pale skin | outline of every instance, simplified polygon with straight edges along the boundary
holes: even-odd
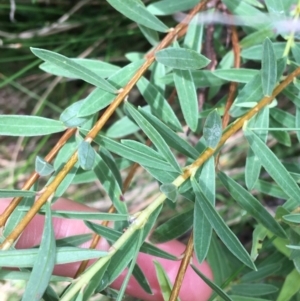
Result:
[[[153,260],[160,262],[168,274],[170,280],[174,283],[180,263],[180,261],[172,261],[154,257],[148,254],[140,253],[137,262],[145,274],[148,280],[154,294],[150,295],[144,292],[135,279],[131,277],[126,290],[127,294],[138,298],[145,301],[164,301],[162,296],[156,276]],[[179,295],[181,301],[207,301],[211,294],[211,290],[196,274],[193,270],[189,267],[186,273]],[[43,232],[44,216],[38,215],[33,219],[20,238],[16,245],[17,248],[28,248],[33,246],[39,244]],[[80,234],[91,233],[82,221],[59,218],[53,218],[54,231],[56,239]],[[90,212],[94,210],[84,205],[74,202],[70,200],[61,198],[52,207],[53,209],[60,210],[85,211]],[[185,247],[181,242],[174,240],[157,246],[174,255],[179,256],[184,252]],[[59,275],[73,277],[77,270],[80,263],[74,263],[56,266],[53,273]],[[209,265],[205,262],[200,265],[194,257],[193,262],[200,270],[204,274],[212,280],[212,273]],[[126,271],[110,286],[116,289],[121,287]],[[103,238],[97,246],[97,249],[108,250],[109,246]],[[9,203],[10,199],[0,199],[0,212],[2,212]],[[87,248],[90,242],[88,242],[80,246]]]

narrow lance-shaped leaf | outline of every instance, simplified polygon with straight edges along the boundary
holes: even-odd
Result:
[[[154,30],[144,26],[140,24],[138,24],[138,26],[140,30],[144,36],[152,46],[156,46],[159,42],[159,36],[157,32],[157,31]]]
[[[182,48],[171,47],[155,52],[155,57],[157,61],[167,66],[182,70],[200,69],[203,68],[209,64],[210,60],[193,50]]]
[[[199,185],[194,179],[191,180],[194,191],[196,195],[196,202],[199,202],[202,209],[207,219],[219,237],[230,251],[242,262],[247,266],[255,270],[256,268],[254,264],[249,255],[238,239],[233,233],[220,216],[212,204],[207,199],[203,194]]]
[[[62,55],[48,50],[35,48],[31,48],[31,51],[38,57],[45,61],[53,64],[65,69],[69,72],[74,74],[76,78],[77,77],[91,84],[100,88],[105,91],[112,93],[116,93],[116,88],[108,82],[96,74],[92,71],[86,68],[72,60]]]
[[[274,293],[278,291],[278,288],[275,286],[270,284],[260,283],[248,283],[242,284],[244,283],[232,286],[232,292],[237,295],[254,296],[261,296],[268,295]]]
[[[133,250],[134,250],[131,262],[127,271],[127,273],[120,289],[117,299],[117,301],[122,301],[125,291],[126,288],[128,284],[129,280],[131,276],[137,260],[137,258],[141,244],[142,244],[143,228],[137,231],[137,238],[134,244],[133,245]]]
[[[164,156],[167,161],[171,164],[175,171],[177,171],[181,173],[181,169],[176,159],[169,148],[169,147],[161,136],[158,132],[143,116],[143,115],[130,104],[127,101],[125,104],[126,108],[132,117],[153,143],[161,154]]]
[[[300,190],[298,186],[295,181],[290,174],[275,155],[259,137],[253,132],[246,129],[244,133],[250,145],[256,156],[260,159],[261,163],[266,170],[269,174],[282,189],[285,193],[299,203],[300,203],[299,194],[300,196]]]
[[[277,78],[277,62],[275,53],[273,47],[272,43],[269,38],[266,38],[263,44],[262,65],[262,84],[263,92],[265,96],[270,96],[272,93],[276,84]]]
[[[170,15],[174,13],[188,10],[195,6],[198,2],[198,0],[189,0],[181,1],[167,0],[163,0],[161,1],[157,1],[147,6],[147,9],[152,13],[156,15]]]
[[[185,140],[178,135],[162,122],[157,118],[143,109],[139,109],[140,113],[152,124],[161,135],[168,145],[183,154],[194,159],[195,159],[199,156],[199,152]]]
[[[81,100],[74,103],[68,107],[61,113],[60,117],[60,121],[62,121],[66,127],[76,127],[80,126],[86,122],[90,117],[90,116],[83,117],[79,117],[77,116],[80,109],[84,101],[85,100]]]
[[[94,59],[93,59],[71,58],[71,60],[80,65],[92,71],[102,78],[108,77],[110,76],[117,71],[117,70],[121,68],[117,66],[109,63]],[[61,76],[71,78],[78,78],[78,76],[71,72],[65,69],[60,67],[59,65],[55,65],[49,62],[44,62],[38,67],[42,70],[46,72],[57,76]]]
[[[171,165],[167,162],[162,160],[158,160],[157,158],[153,158],[150,156],[144,153],[140,153],[139,151],[117,142],[104,136],[98,137],[100,136],[97,136],[94,141],[100,145],[103,146],[113,153],[118,154],[118,155],[134,162],[136,162],[143,166],[155,167],[165,171],[172,171],[174,170]]]
[[[151,236],[151,241],[156,243],[160,243],[168,241],[176,238],[187,232],[192,226],[193,224],[193,209],[189,209],[171,218],[156,229],[155,230]]]
[[[50,280],[55,263],[56,255],[55,256],[56,251],[55,240],[52,222],[50,202],[48,201],[46,204],[46,215],[44,229],[40,247],[33,267],[31,275],[28,282],[23,296],[21,301],[32,301],[34,300],[39,301],[43,295],[47,287]]]
[[[184,39],[184,43],[183,44],[185,48],[191,49],[199,53],[201,49],[201,47],[203,36],[203,25],[199,23],[200,18],[201,18],[199,14],[198,14],[193,17],[193,18],[191,22],[189,23],[187,32]],[[180,1],[177,3],[183,3],[188,1]],[[176,3],[176,1],[171,0],[172,3]]]
[[[110,170],[107,165],[102,158],[101,158],[99,154],[95,153],[95,160],[94,171],[98,178],[101,183],[111,199],[115,207],[119,213],[127,214],[127,208],[124,202],[121,201],[122,191],[118,183],[113,174]]]
[[[253,189],[259,177],[260,172],[261,168],[261,164],[260,161],[251,148],[249,148],[246,161],[245,178],[245,182],[248,189],[251,190]],[[250,127],[253,126],[253,127],[262,128],[268,128],[269,126],[269,108],[265,107],[253,118],[248,123]],[[257,131],[257,133],[262,140],[262,141],[266,142],[267,138],[268,132],[267,130],[259,130],[261,131]]]
[[[208,116],[205,122],[203,130],[203,135],[207,144],[208,147],[215,148],[218,144],[222,135],[222,123],[221,118],[217,111],[218,110],[213,110]]]
[[[0,115],[0,135],[19,136],[25,137],[46,135],[63,131],[66,129],[62,122],[56,120],[35,116],[13,115]]]
[[[165,183],[167,184],[162,184],[160,187],[161,192],[165,194],[168,199],[175,203],[177,201],[178,195],[178,190],[176,186],[174,184],[170,183]]]
[[[122,235],[122,232],[97,224],[87,221],[85,221],[86,226],[96,233],[102,236],[113,243],[114,242]],[[141,252],[152,255],[158,257],[165,258],[171,260],[177,260],[177,257],[160,249],[154,245],[150,244],[151,243],[144,242],[142,246],[141,247],[140,252]],[[150,231],[146,231],[147,223],[144,229],[144,234]]]
[[[276,300],[276,301],[280,301],[291,300],[291,299],[300,289],[300,276],[299,272],[295,269],[293,269],[285,278],[284,284],[283,285],[280,291],[279,295]]]
[[[196,273],[207,285],[211,287],[213,291],[219,295],[224,301],[233,301],[228,294],[224,291],[217,285],[203,274],[199,271],[196,266],[192,264],[191,266]]]
[[[142,2],[143,1],[137,0],[128,0],[124,1],[120,0],[107,0],[109,3],[111,5],[118,11],[124,15],[128,18],[136,22],[137,23],[158,31],[162,32],[166,32],[169,28],[157,18],[148,11]]]
[[[54,251],[55,257],[55,264],[62,264],[74,262],[96,258],[102,257],[107,255],[107,252],[97,250],[85,249],[74,247],[57,247],[55,253]],[[33,267],[36,262],[37,256],[39,249],[33,248],[34,249],[15,250],[1,251],[0,264],[1,266],[10,267],[16,267],[20,268],[25,267]]]
[[[33,196],[37,193],[34,191],[19,190],[9,189],[0,189],[0,197],[3,198],[14,197],[18,197],[20,196],[27,197]]]
[[[37,155],[35,162],[35,171],[41,176],[46,176],[51,174],[54,170],[53,166],[49,163],[47,162],[42,158],[38,156]]]
[[[154,261],[154,263],[156,271],[157,279],[159,283],[161,291],[164,301],[168,301],[170,297],[172,290],[172,285],[168,276],[164,269],[160,263],[156,261]],[[177,296],[176,301],[180,301],[180,300]]]
[[[91,115],[95,113],[109,105],[114,99],[117,96],[108,92],[103,92],[103,89],[97,88],[85,98],[83,103],[78,113],[78,117],[83,117]],[[113,83],[117,88],[121,88],[129,82],[132,77],[141,66],[145,60],[142,59],[129,64],[124,67],[118,71],[108,78],[108,82]]]
[[[245,189],[232,179],[224,173],[220,172],[218,175],[223,184],[232,196],[242,208],[243,208],[254,218],[270,231],[279,237],[286,238],[286,235],[284,230],[259,201],[255,198]]]
[[[214,71],[213,72],[214,75],[218,77],[227,81],[232,81],[242,83],[247,83],[251,81],[254,77],[256,75],[260,72],[259,71],[255,69],[240,68],[238,69],[218,69]]]
[[[203,211],[199,202],[195,202],[194,215],[194,247],[197,259],[200,263],[203,262],[207,255],[210,245],[212,234],[212,228]],[[199,178],[199,184],[201,188],[203,193],[213,206],[215,203],[215,170],[214,157],[210,157],[204,164]]]
[[[173,110],[169,104],[160,92],[155,86],[145,78],[143,77],[137,82],[137,86],[140,92],[143,96],[151,108],[152,112],[161,119],[172,128],[176,130],[182,131],[181,125],[178,119]]]
[[[85,141],[82,141],[79,146],[78,151],[78,157],[79,163],[82,169],[86,170],[90,170],[93,168],[95,161],[95,155],[96,157],[95,151],[89,143]]]
[[[191,129],[192,131],[196,131],[198,124],[198,115],[199,113],[198,100],[194,83],[190,70],[183,70],[175,69],[173,73],[174,81],[177,92],[180,105],[184,118],[187,124]]]

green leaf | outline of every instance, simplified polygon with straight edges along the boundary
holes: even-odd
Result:
[[[193,50],[190,49],[171,47],[155,52],[155,57],[157,61],[167,66],[183,70],[200,69],[208,65],[210,61],[209,59]]]
[[[237,295],[232,295],[230,296],[233,301],[269,301],[269,299],[265,299],[253,297],[246,296],[248,297]]]
[[[246,161],[245,180],[246,185],[248,189],[248,190],[252,190],[254,187],[259,177],[260,172],[261,168],[261,165],[260,161],[254,153],[251,148],[249,148]],[[268,128],[269,124],[269,108],[265,107],[253,118],[249,121],[248,125],[251,127],[251,126],[259,128]],[[268,133],[268,131],[264,130],[257,131],[258,136],[262,139],[262,141],[266,142]]]
[[[298,213],[291,213],[293,214],[284,215],[283,218],[285,221],[293,223],[300,223],[300,214]]]
[[[204,213],[199,203],[200,202],[195,202],[194,215],[194,247],[197,259],[199,263],[203,262],[207,255],[210,245],[212,234],[212,228],[209,222],[206,218]],[[203,193],[206,197],[211,203],[213,206],[215,203],[215,170],[214,157],[212,157],[207,160],[203,166],[199,179],[199,184],[201,188]]]
[[[38,57],[43,60],[66,70],[71,73],[75,76],[95,86],[100,88],[105,91],[112,93],[116,93],[116,88],[108,82],[96,74],[92,71],[80,65],[71,59],[66,57],[62,55],[48,50],[30,47],[31,51]]]
[[[0,115],[0,135],[16,136],[20,136],[25,137],[46,135],[63,131],[67,128],[59,121],[55,120],[36,116],[14,115]]]
[[[216,284],[209,279],[203,274],[199,271],[195,265],[191,264],[191,266],[198,276],[210,287],[211,287],[214,292],[220,296],[223,300],[228,301],[232,301],[231,297]]]
[[[208,147],[215,148],[216,148],[219,142],[222,135],[222,123],[221,118],[217,111],[218,110],[213,110],[208,116],[205,122],[203,130],[203,135]]]
[[[218,77],[227,81],[232,81],[240,83],[246,83],[250,82],[253,78],[253,77],[259,73],[259,71],[255,69],[250,69],[240,68],[238,69],[218,69],[214,71],[213,72],[214,75]]]
[[[126,109],[127,109],[131,116],[137,123],[147,136],[149,138],[159,151],[175,170],[181,173],[181,169],[176,159],[169,148],[167,144],[162,137],[154,127],[148,122],[146,118],[142,117],[144,116],[130,104],[127,101],[125,104]]]
[[[138,131],[139,129],[139,127],[132,121],[126,116],[123,117],[112,124],[107,130],[105,134],[107,137],[112,138],[121,138],[125,136],[130,135]]]
[[[76,127],[80,126],[86,122],[91,117],[89,116],[83,117],[79,117],[77,116],[80,109],[84,101],[85,100],[81,100],[74,103],[68,107],[61,113],[60,117],[60,121],[67,127]]]
[[[198,98],[196,92],[196,90],[190,70],[183,70],[175,69],[173,73],[175,86],[176,88],[180,105],[184,118],[187,124],[191,129],[192,131],[196,131],[198,124],[198,114],[199,110],[198,105]]]
[[[276,286],[268,284],[260,283],[251,284],[253,283],[248,283],[246,284],[240,284],[232,286],[232,291],[234,294],[248,296],[259,296],[268,295],[274,293],[278,291],[278,289]]]
[[[138,26],[140,30],[144,36],[152,46],[156,46],[159,42],[159,36],[157,32],[157,31],[154,30],[139,24],[138,25]]]
[[[157,116],[168,125],[175,130],[181,131],[182,129],[181,125],[178,119],[173,110],[169,104],[160,92],[155,86],[145,78],[143,76],[137,83],[137,87],[144,98],[149,105],[153,113]]]
[[[266,38],[263,44],[262,66],[262,84],[263,92],[265,96],[270,96],[272,93],[275,87],[277,79],[277,62],[275,54],[272,43],[269,38]]]
[[[269,13],[273,15],[277,15],[277,17],[284,17],[284,15],[288,15],[290,7],[293,1],[294,0],[265,0],[265,3],[268,9]]]
[[[264,13],[262,12],[245,1],[235,0],[225,0],[223,1],[229,11],[235,15],[237,15],[241,17],[247,16],[251,16],[252,21],[253,17],[257,18],[260,20],[264,20],[266,19]],[[262,22],[257,22],[257,24],[254,22],[249,22],[249,26],[259,29],[263,26]],[[266,23],[268,23],[267,20]]]
[[[141,269],[138,264],[136,264],[133,270],[133,272],[132,274],[139,284],[143,289],[146,293],[153,295],[153,293],[149,283],[146,277]]]
[[[242,276],[241,279],[244,282],[258,281],[270,276],[274,275],[276,272],[280,270],[282,266],[281,265],[277,263],[272,263],[274,264],[269,264],[262,267],[259,267],[257,271],[252,271]]]
[[[78,153],[78,157],[79,163],[82,169],[87,170],[91,170],[93,167],[95,162],[95,158],[96,154],[95,151],[89,143],[85,141],[83,141],[79,144]]]
[[[108,92],[104,92],[101,88],[97,88],[85,98],[83,103],[78,113],[77,117],[83,117],[91,115],[106,107],[115,99],[116,95]],[[144,59],[131,63],[127,65],[118,71],[108,78],[108,82],[110,82],[118,88],[122,88],[123,86],[127,84],[132,77],[141,66],[144,62]]]
[[[94,171],[102,185],[112,201],[115,207],[118,212],[123,214],[127,214],[127,208],[125,203],[121,201],[122,191],[118,183],[113,174],[107,165],[98,153],[95,153],[95,160]]]
[[[61,218],[77,219],[82,220],[100,220],[117,221],[121,221],[128,220],[129,216],[126,214],[120,214],[108,213],[96,212],[98,213],[92,212],[85,212],[75,211],[57,210],[53,210],[51,215]],[[43,213],[45,212],[42,208],[39,212],[39,213]],[[30,210],[26,207],[26,211]],[[25,207],[23,207],[19,209],[19,210],[23,208]]]
[[[230,114],[234,117],[238,117],[244,113],[241,109],[237,107],[237,105],[241,105],[246,103],[251,102],[257,103],[262,97],[263,99],[263,93],[261,79],[261,75],[259,74],[255,76],[254,76],[252,80],[246,84],[243,88],[239,93],[230,110]]]
[[[0,269],[0,279],[3,280],[23,280],[28,281],[30,277],[31,273],[31,271],[18,271],[6,270],[2,269],[1,271]],[[50,278],[50,281],[56,282],[63,281],[70,282],[74,279],[70,277],[65,277],[52,275]]]
[[[0,196],[1,198],[16,197],[23,196],[21,197],[26,197],[35,196],[36,192],[34,191],[21,190],[7,189],[0,189]]]
[[[24,293],[21,301],[30,301],[34,300],[39,301],[43,295],[47,287],[50,280],[55,263],[56,255],[56,251],[55,238],[52,224],[51,209],[51,203],[46,201],[46,214],[43,234],[38,252],[35,258],[35,262],[28,282]]]
[[[123,271],[128,265],[131,260],[136,253],[135,243],[138,239],[139,232],[135,232],[117,252],[113,255],[110,263],[107,270],[108,280],[108,284],[112,283]]]
[[[245,209],[248,213],[270,231],[279,237],[286,238],[286,235],[284,230],[270,214],[260,202],[255,198],[250,193],[231,178],[224,173],[220,172],[218,175],[223,184],[226,188],[230,194],[241,207]]]
[[[131,20],[135,21],[135,22],[144,26],[160,32],[167,32],[168,28],[168,27],[152,14],[148,11],[142,2],[138,0],[128,0],[124,1],[120,0],[107,0],[109,4],[115,8],[118,11],[124,15]]]
[[[94,232],[102,236],[113,243],[114,242],[122,235],[122,232],[100,225],[87,221],[85,221],[86,226],[92,230]],[[177,260],[177,257],[168,253],[149,243],[145,242],[144,242],[140,250],[141,252],[155,256],[171,260]],[[144,234],[148,232],[145,227]]]
[[[195,180],[196,179],[191,179],[192,184],[194,191],[196,195],[196,202],[200,203],[200,205],[207,219],[219,237],[234,256],[247,266],[255,270],[257,269],[254,264],[249,255],[238,239],[223,220],[210,202],[203,194],[199,185]]]
[[[240,45],[242,49],[245,49],[255,45],[261,45],[265,39],[267,37],[271,38],[276,36],[276,32],[274,30],[271,25],[267,25],[265,26],[264,26],[258,30],[254,31],[254,32],[247,35],[240,41]]]
[[[177,186],[171,183],[165,183],[167,184],[162,184],[160,187],[161,192],[166,195],[166,197],[170,200],[175,203],[177,201],[178,195],[178,191]]]
[[[164,269],[160,263],[154,260],[153,262],[154,262],[157,278],[160,288],[164,301],[168,301],[170,297],[172,290],[172,285],[169,279],[167,274]],[[180,300],[177,296],[176,301],[180,301]]]
[[[102,146],[103,146],[113,153],[117,154],[125,158],[134,162],[136,162],[143,166],[147,166],[152,167],[159,168],[163,170],[174,171],[174,170],[170,164],[165,161],[159,160],[157,158],[153,158],[132,148],[130,148],[124,145],[106,137],[102,136],[101,135],[101,139],[98,135],[94,140],[94,141]]]
[[[101,147],[99,153],[101,157],[107,165],[113,174],[121,189],[123,189],[123,183],[122,178],[120,172],[121,169],[117,164],[114,158],[110,153],[108,150],[103,147]]]
[[[213,231],[212,235],[209,251],[207,255],[207,261],[209,264],[212,270],[214,277],[214,283],[218,285],[222,285],[228,278],[232,272],[231,264],[230,262],[230,258],[228,257],[228,253],[222,242],[218,239],[214,232]]]
[[[89,298],[98,288],[100,286],[103,284],[105,285],[106,283],[105,278],[106,274],[105,273],[109,264],[110,264],[110,260],[108,260],[97,272],[92,278],[86,286],[84,292],[84,300],[89,300]]]
[[[156,243],[160,243],[172,240],[180,236],[186,232],[192,227],[193,223],[193,208],[192,208],[171,218],[166,222],[155,229],[155,230],[151,236],[151,241],[155,242]]]
[[[297,106],[296,109],[295,127],[300,128],[300,107]],[[300,131],[297,131],[296,133],[298,141],[300,142]]]
[[[299,202],[300,189],[295,181],[279,160],[274,154],[260,138],[255,134],[249,130],[245,130],[244,132],[247,139],[250,145],[256,156],[260,159],[261,163],[269,174],[282,189],[285,193],[296,201]]]
[[[56,240],[56,246],[59,247],[65,247],[67,246],[72,247],[76,247],[81,245],[86,242],[93,240],[91,239],[93,238],[91,233],[87,233],[89,234],[83,234],[75,235],[59,239]],[[53,215],[53,210],[52,213]]]
[[[93,72],[98,76],[102,77],[103,78],[111,76],[113,74],[121,68],[119,67],[99,60],[89,59],[75,58],[71,58],[70,60],[87,69],[88,69]],[[49,62],[44,62],[38,67],[42,70],[46,72],[57,76],[61,76],[71,78],[80,78],[75,74],[67,69],[61,68],[59,65],[53,64]]]
[[[261,60],[263,55],[263,46],[261,45],[256,45],[242,50],[241,52],[241,56],[246,59],[251,60]],[[271,44],[273,44],[273,48],[275,53],[276,59],[280,59],[281,58],[285,48],[286,44],[285,42],[275,42]],[[299,45],[299,43],[296,43],[296,45]]]
[[[37,156],[35,162],[35,171],[41,176],[47,176],[54,172],[54,169],[52,165],[44,160],[42,157]]]
[[[200,24],[201,16],[198,14],[193,17],[193,18],[190,23],[189,23],[187,32],[184,38],[183,46],[186,48],[193,50],[200,54],[201,51],[201,47],[203,39],[203,28],[204,26]],[[171,0],[170,2],[179,4],[188,2],[188,0],[184,1],[179,1],[179,2]]]
[[[0,262],[0,266],[11,267],[20,267],[18,268],[27,267],[33,267],[36,261],[36,257],[40,249],[34,248],[33,249],[15,250],[1,251]],[[95,250],[88,249],[84,249],[73,247],[62,247],[60,248],[56,248],[55,264],[62,264],[102,257],[106,256],[107,252]]]
[[[185,155],[194,159],[196,159],[199,155],[198,151],[185,140],[178,135],[157,118],[151,114],[140,108],[139,112],[153,125],[163,138],[169,146],[175,149],[180,152],[180,153]]]
[[[117,298],[117,301],[122,301],[123,297],[131,275],[136,264],[137,258],[141,244],[142,244],[143,228],[137,231],[137,238],[132,247],[133,251],[132,259],[121,287]]]
[[[267,235],[268,230],[264,227],[261,225],[257,225],[254,230],[252,234],[252,240],[251,257],[254,262],[259,254],[259,250],[262,248],[262,244]]]
[[[192,8],[193,7],[198,3],[198,0],[187,0],[183,1],[165,0],[161,0],[163,1],[158,1],[147,6],[147,10],[153,14],[156,15],[170,15],[177,12],[185,11]]]
[[[270,113],[273,119],[278,123],[288,128],[295,128],[296,126],[296,120],[295,116],[287,112],[276,107],[270,110]]]

